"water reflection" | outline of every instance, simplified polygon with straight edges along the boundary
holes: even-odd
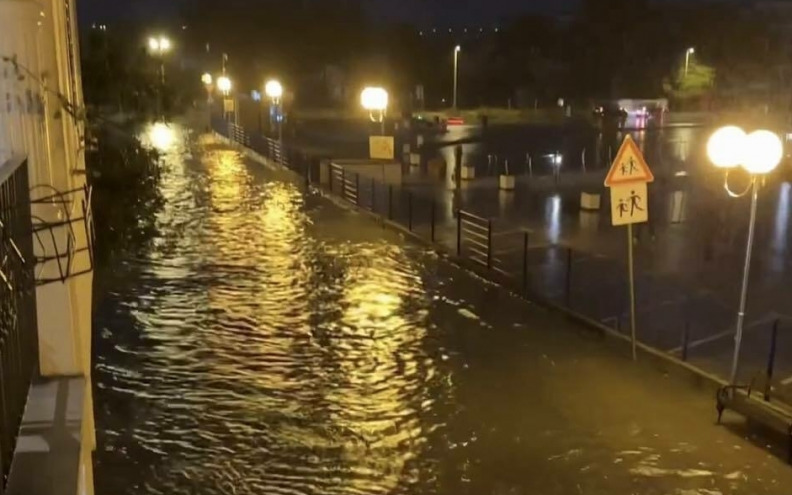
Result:
[[[780,272],[784,269],[785,259],[784,253],[786,252],[788,240],[790,189],[792,187],[789,182],[785,182],[780,185],[778,193],[778,199],[776,207],[772,240],[772,246],[773,252],[770,257],[772,261],[772,270]]]
[[[548,242],[555,244],[559,242],[561,230],[561,197],[558,193],[548,197],[545,202],[545,222]]]
[[[414,264],[399,246],[384,242],[352,244],[343,239],[355,238],[337,212],[323,217],[292,182],[262,180],[235,152],[198,141],[201,152],[192,160],[189,146],[167,146],[161,189],[166,201],[158,216],[158,233],[153,249],[143,259],[129,260],[117,274],[95,320],[98,333],[96,374],[100,452],[96,455],[99,493],[136,494],[386,493],[421,476],[419,467],[409,463],[423,451],[434,423],[425,419],[447,395],[447,376],[437,367],[433,347],[427,345],[426,303]]]
[[[171,151],[178,139],[177,132],[182,129],[176,128],[169,124],[160,122],[155,122],[147,125],[142,134],[142,142],[146,145],[164,153]]]
[[[102,282],[95,322],[98,449],[96,456],[97,493],[118,495],[431,494],[604,493],[615,484],[628,492],[636,487],[692,488],[677,466],[708,465],[707,490],[735,486],[725,475],[746,465],[722,450],[678,449],[673,436],[705,446],[734,440],[729,431],[695,425],[687,431],[674,418],[679,404],[698,404],[702,412],[711,406],[696,393],[670,391],[654,373],[623,374],[623,362],[594,339],[578,338],[559,321],[437,260],[421,247],[411,247],[379,226],[301,190],[288,179],[245,163],[240,155],[209,140],[176,144],[164,157],[161,193],[166,200],[157,216],[157,229],[149,252],[122,260]],[[544,213],[557,241],[561,218],[561,196],[546,201]],[[651,411],[622,405],[623,396],[635,397],[636,404],[652,404]],[[767,453],[744,451],[755,462],[763,462]],[[621,387],[616,394],[601,394],[616,383]],[[758,466],[765,480],[778,475]],[[547,257],[566,256],[564,251],[552,249]],[[683,413],[682,423],[703,415]]]

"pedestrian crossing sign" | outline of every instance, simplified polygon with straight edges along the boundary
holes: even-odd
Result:
[[[605,181],[605,186],[610,187],[621,184],[625,184],[641,182],[645,183],[654,181],[654,177],[640,150],[630,135],[628,134],[625,138],[607,175]]]
[[[369,140],[370,154],[370,159],[375,159],[394,160],[394,140],[393,136],[370,136]]]
[[[617,184],[610,188],[611,196],[611,203],[612,225],[617,226],[639,223],[644,223],[648,221],[648,188],[646,182],[633,182],[635,183]]]

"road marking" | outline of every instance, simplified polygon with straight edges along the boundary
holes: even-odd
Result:
[[[729,336],[734,334],[734,330],[730,329],[725,331],[718,333],[702,339],[697,340],[688,344],[688,350],[720,339],[724,337]],[[679,353],[683,350],[683,346],[679,346],[667,351],[674,354]]]
[[[718,340],[726,336],[734,335],[735,330],[731,328],[721,332],[695,341],[688,343],[688,351],[693,348]],[[753,321],[743,327],[745,332],[760,324],[775,320],[777,318],[777,314],[773,312],[769,312],[763,317]],[[679,346],[667,351],[670,353],[680,353],[684,347]]]

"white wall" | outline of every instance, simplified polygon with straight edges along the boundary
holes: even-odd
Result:
[[[82,216],[83,193],[65,193],[85,186],[84,127],[80,117],[74,117],[68,108],[83,108],[75,0],[0,0],[0,57],[13,58],[18,64],[0,59],[0,162],[12,154],[27,154],[32,198],[37,199],[61,193],[60,200],[31,206],[34,222],[51,223]],[[43,376],[77,375],[86,376],[86,418],[83,430],[87,436],[83,445],[94,450],[93,423],[90,377],[91,307],[92,277],[91,273],[41,286],[37,290],[37,309],[41,372]],[[87,246],[84,224],[75,221],[69,229],[66,225],[54,230],[55,242],[46,231],[34,241],[37,256],[66,254],[70,236],[73,246]],[[63,267],[69,260],[74,273],[90,267],[88,253],[60,259]],[[37,279],[58,277],[60,272],[56,261],[36,265]],[[85,493],[92,493],[88,479],[83,486]]]

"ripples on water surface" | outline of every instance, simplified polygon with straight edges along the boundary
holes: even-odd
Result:
[[[346,214],[302,193],[292,182],[263,178],[264,172],[250,168],[236,152],[201,141],[190,148],[173,150],[168,156],[161,186],[166,203],[159,217],[159,232],[147,257],[127,262],[114,276],[96,323],[99,334],[96,378],[105,453],[98,456],[97,477],[114,488],[106,493],[385,493],[421,475],[414,462],[440,419],[432,419],[451,390],[437,359],[440,350],[428,340],[424,288],[415,265],[399,245],[379,240],[367,241],[364,233],[345,226]],[[131,460],[142,470],[131,478],[108,480],[122,466]]]
[[[204,137],[190,143],[159,125],[149,134],[153,145],[168,149],[161,187],[165,203],[158,215],[158,232],[145,256],[125,260],[102,272],[95,323],[97,448],[96,459],[97,495],[443,494],[458,495],[614,494],[691,495],[785,493],[792,480],[782,462],[768,465],[767,454],[744,443],[736,456],[737,437],[724,428],[712,428],[712,400],[603,350],[602,344],[559,327],[568,325],[450,268],[370,221],[303,192],[286,178],[245,162],[239,154]],[[749,473],[758,481],[741,491]]]

